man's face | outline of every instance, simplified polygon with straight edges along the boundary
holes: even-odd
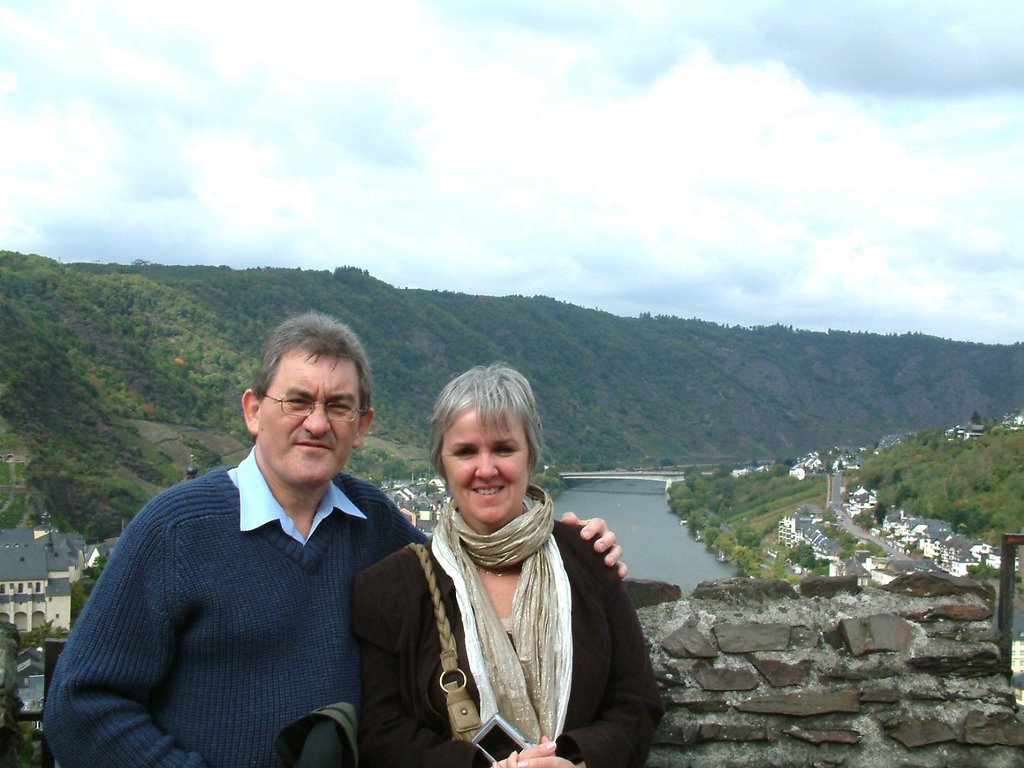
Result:
[[[258,398],[248,389],[241,399],[247,427],[256,440],[256,460],[273,494],[287,511],[292,505],[315,506],[322,497],[332,479],[345,465],[353,448],[360,445],[374,415],[372,409],[349,423],[328,421],[324,406],[318,404],[306,418],[285,416],[279,403],[269,397]],[[303,351],[295,351],[282,357],[275,375],[268,388],[268,394],[278,398],[305,398],[312,401],[345,403],[356,409],[360,408],[358,371],[352,360],[329,357],[311,358]]]

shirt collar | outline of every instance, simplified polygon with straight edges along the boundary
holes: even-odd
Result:
[[[239,490],[240,500],[240,530],[245,531],[253,530],[271,522],[278,521],[285,532],[300,542],[305,543],[281,505],[274,497],[256,461],[254,448],[238,466],[228,471],[229,476]],[[310,532],[310,537],[320,522],[336,509],[351,516],[365,519],[365,515],[332,481],[318,506]]]

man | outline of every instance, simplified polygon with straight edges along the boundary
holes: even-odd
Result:
[[[369,366],[358,338],[347,327],[324,315],[307,313],[282,323],[267,342],[256,381],[241,399],[246,424],[256,444],[236,469],[221,468],[159,494],[130,522],[76,624],[47,692],[44,723],[47,741],[61,768],[195,767],[222,768],[279,766],[272,740],[282,727],[314,709],[338,701],[359,702],[359,650],[350,630],[351,591],[354,574],[410,542],[425,539],[375,486],[339,472],[373,421]],[[598,520],[582,533],[596,538],[595,548],[617,561],[620,550]]]

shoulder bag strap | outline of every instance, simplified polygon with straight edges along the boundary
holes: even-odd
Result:
[[[441,646],[440,656],[442,668],[439,684],[446,696],[448,713],[454,740],[469,741],[480,726],[480,719],[477,707],[467,689],[468,678],[464,671],[459,668],[457,647],[442,603],[432,562],[428,551],[422,544],[408,544],[417,554],[430,590]]]

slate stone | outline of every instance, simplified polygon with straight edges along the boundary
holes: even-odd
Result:
[[[826,671],[823,676],[836,681],[860,681],[879,680],[888,678],[899,677],[905,673],[905,667],[896,663],[882,663],[882,664],[858,666],[842,665]]]
[[[802,692],[790,694],[777,694],[764,696],[748,700],[736,705],[736,709],[746,712],[783,715],[802,717],[838,712],[855,713],[860,712],[859,691],[840,691],[838,692]]]
[[[815,628],[801,625],[791,626],[789,642],[789,649],[808,649],[815,648],[820,644],[821,636],[821,632]]]
[[[759,685],[759,679],[751,670],[740,668],[716,668],[709,665],[699,665],[690,672],[702,689],[709,691],[743,691],[752,690]]]
[[[695,714],[720,714],[728,711],[730,707],[728,703],[722,699],[695,699],[692,698],[681,705],[689,712]]]
[[[674,686],[666,688],[663,688],[660,692],[662,703],[666,708],[681,707],[685,707],[694,700],[696,688],[684,688]]]
[[[907,666],[918,672],[925,672],[942,677],[950,676],[955,677],[980,677],[1000,674],[1004,671],[998,654],[991,651],[978,651],[980,652],[959,656],[928,656],[911,658],[907,662]]]
[[[883,724],[889,736],[910,749],[956,740],[956,735],[952,727],[941,720],[931,719],[895,718]]]
[[[956,696],[941,689],[935,687],[922,690],[918,688],[907,692],[907,697],[912,700],[923,701],[947,701]]]
[[[987,703],[1015,710],[1019,708],[1012,692],[1008,691],[990,691],[986,698]]]
[[[637,579],[628,578],[623,582],[627,592],[635,608],[648,607],[678,600],[682,597],[682,589],[677,585],[657,580]]]
[[[993,612],[989,607],[973,605],[949,604],[934,607],[922,612],[908,615],[909,619],[920,622],[933,622],[941,620],[948,620],[964,622],[985,621],[992,617]]]
[[[661,641],[661,647],[669,654],[677,658],[714,658],[720,655],[718,651],[698,628],[683,626],[673,632]]]
[[[1001,641],[1001,635],[995,627],[988,623],[965,623],[945,621],[939,621],[934,624],[924,624],[928,637],[947,639],[963,643],[992,643],[998,645]]]
[[[789,647],[790,626],[785,624],[744,622],[738,623],[723,622],[715,625],[713,631],[719,647],[725,653],[745,653],[757,651],[785,650]]]
[[[818,576],[810,576],[803,579],[799,585],[800,595],[804,597],[814,597],[831,598],[838,594],[859,594],[862,590],[855,575],[834,577]]]
[[[686,747],[691,746],[697,743],[699,730],[697,724],[690,722],[680,722],[676,720],[669,721],[666,717],[661,723],[654,733],[653,744],[660,745]]]
[[[682,660],[655,665],[655,676],[660,685],[665,686],[688,686],[690,677],[689,673],[692,668],[697,662],[694,660]]]
[[[979,701],[988,699],[992,692],[991,690],[981,687],[973,687],[971,688],[963,688],[956,691],[955,695],[958,700],[965,701]]]
[[[869,703],[893,704],[899,702],[901,695],[899,691],[895,689],[866,689],[861,692],[861,696],[860,700],[862,704]]]
[[[769,741],[768,730],[762,726],[743,724],[704,723],[699,727],[699,737],[700,741],[752,742]]]
[[[972,710],[965,719],[963,741],[967,744],[973,744],[989,746],[994,745],[1000,745],[1018,747],[1024,747],[1024,723],[1014,714],[1007,712],[992,713],[987,715],[977,710]]]
[[[783,732],[796,739],[817,745],[831,743],[857,745],[863,737],[858,731],[845,729],[815,730],[796,728],[790,728]]]
[[[995,591],[991,585],[981,583],[966,577],[957,577],[943,571],[930,571],[932,572],[906,574],[896,578],[880,588],[894,593],[918,597],[931,597],[970,594],[980,595],[990,604],[994,604]]]
[[[715,600],[734,605],[759,605],[769,602],[788,599],[800,599],[792,586],[784,580],[747,578],[731,578],[718,580],[700,582],[691,593],[692,599],[705,600]]]
[[[805,680],[813,663],[809,658],[793,663],[770,659],[760,659],[755,657],[751,660],[756,669],[762,674],[772,687],[781,687],[802,684]]]
[[[838,628],[832,628],[830,629],[825,629],[822,633],[822,638],[827,645],[836,650],[845,650],[845,643]]]
[[[909,649],[913,634],[911,625],[903,618],[890,614],[878,614],[871,616],[840,620],[839,629],[851,654],[856,657],[870,653],[895,651],[901,652]]]

